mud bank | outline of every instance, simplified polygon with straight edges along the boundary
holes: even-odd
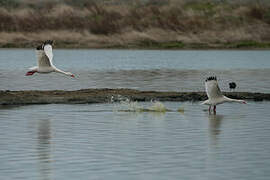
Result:
[[[84,90],[68,91],[57,90],[49,91],[0,91],[0,106],[11,105],[20,105],[43,104],[73,104],[96,103],[109,103],[113,101],[115,102],[127,99],[134,101],[149,101],[153,100],[164,101],[202,101],[207,99],[205,92],[169,92],[147,91],[141,91],[129,89],[82,89]],[[224,94],[228,96],[228,97],[242,99],[256,101],[270,100],[270,94],[262,93],[238,92],[225,92]]]

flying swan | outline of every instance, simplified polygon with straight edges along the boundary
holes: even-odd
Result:
[[[27,72],[26,75],[27,76],[33,75],[35,73],[48,73],[55,72],[64,74],[71,77],[75,77],[72,73],[63,71],[59,69],[54,66],[52,61],[53,57],[52,48],[53,42],[52,40],[48,40],[43,43],[43,44],[38,46],[36,49],[36,54],[38,62],[38,66],[32,67],[28,70],[31,70]]]
[[[217,82],[217,78],[212,76],[213,77],[208,77],[205,81],[205,87],[208,98],[209,99],[205,101],[201,104],[208,105],[209,105],[209,113],[211,110],[211,106],[213,106],[213,110],[216,114],[216,105],[218,105],[227,102],[236,102],[244,104],[246,104],[247,103],[243,100],[233,99],[227,97],[223,95],[219,87]]]

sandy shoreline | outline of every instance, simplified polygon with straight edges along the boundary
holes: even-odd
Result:
[[[205,92],[170,92],[148,91],[141,91],[129,89],[81,89],[83,90],[69,91],[56,90],[48,91],[0,91],[0,106],[13,105],[20,105],[43,104],[71,104],[104,103],[108,103],[112,102],[112,95],[113,97],[113,101],[120,101],[127,98],[133,101],[149,101],[153,100],[164,101],[202,101],[207,99]],[[240,92],[225,92],[223,93],[229,97],[254,101],[270,100],[270,93],[262,93]]]

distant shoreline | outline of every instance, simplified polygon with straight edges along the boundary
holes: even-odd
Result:
[[[172,41],[166,42],[151,42],[147,43],[138,41],[137,43],[118,44],[114,43],[100,43],[98,42],[86,44],[88,43],[79,44],[78,42],[70,42],[68,43],[60,41],[56,41],[56,44],[54,48],[61,49],[120,49],[151,50],[270,50],[270,43],[264,43],[252,41],[243,41],[224,44],[225,43],[193,43],[171,42]],[[38,43],[36,42],[21,42],[17,42],[3,43],[0,42],[0,48],[9,49],[14,48],[18,48],[35,49]]]
[[[29,90],[25,91],[0,91],[0,106],[17,105],[23,105],[46,104],[82,104],[101,103],[105,103],[118,102],[126,98],[132,101],[150,101],[154,100],[161,101],[173,101],[177,102],[186,101],[202,101],[207,99],[205,92],[170,92],[148,91],[142,91],[130,89],[81,89],[83,90],[69,91],[58,90],[46,91]],[[265,100],[270,101],[270,93],[262,93],[240,92],[223,92],[227,96],[233,98],[248,100],[253,101],[261,101]]]

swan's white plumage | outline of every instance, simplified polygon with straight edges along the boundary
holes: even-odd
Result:
[[[219,98],[223,96],[221,91],[216,80],[209,80],[211,81],[206,81],[205,83],[205,87],[207,95],[209,99],[214,99]]]
[[[36,54],[38,62],[38,67],[41,68],[47,68],[52,66],[52,64],[48,57],[43,50],[36,50]]]
[[[52,63],[53,55],[52,49],[52,45],[48,44],[47,44],[45,45],[44,46],[44,52],[48,58],[50,62],[51,63]]]

